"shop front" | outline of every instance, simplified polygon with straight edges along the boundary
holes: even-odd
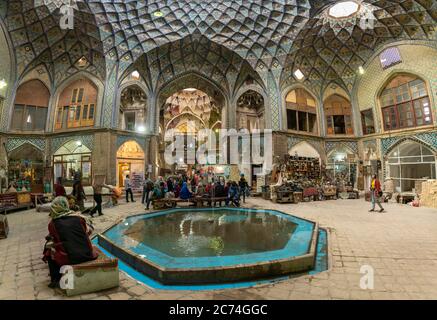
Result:
[[[139,144],[135,141],[128,141],[119,147],[117,154],[117,186],[124,189],[124,180],[128,174],[132,183],[134,192],[138,192],[142,191],[142,183],[145,173],[145,155],[143,150]]]
[[[42,151],[30,144],[24,144],[24,145],[14,150],[9,154],[8,167],[8,179],[9,183],[13,183],[18,191],[24,191],[41,192],[43,191],[44,167],[43,155]]]
[[[73,140],[66,143],[56,151],[53,157],[54,183],[61,177],[65,186],[72,186],[75,179],[82,178],[82,185],[92,185],[92,155],[91,150],[87,147],[79,140]]]

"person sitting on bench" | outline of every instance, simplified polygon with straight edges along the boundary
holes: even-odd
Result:
[[[183,182],[179,197],[181,198],[179,199],[187,200],[191,198],[192,198],[192,194],[188,189],[187,182]]]
[[[99,256],[92,245],[89,236],[92,232],[93,228],[89,220],[82,215],[73,211],[69,207],[68,200],[64,197],[56,197],[53,201],[51,206],[50,215],[51,219],[48,226],[49,235],[46,238],[47,241],[44,247],[43,256],[43,261],[48,262],[51,280],[49,287],[52,288],[59,287],[59,282],[62,276],[60,272],[60,268],[65,265],[72,265],[94,260]]]
[[[224,186],[222,185],[220,181],[217,181],[214,188],[215,192],[215,197],[218,198],[226,197]],[[219,207],[223,206],[222,205],[222,200],[219,200],[214,202],[214,207],[215,207],[217,202],[219,203]]]
[[[228,193],[228,197],[226,203],[227,206],[230,203],[236,207],[239,207],[240,205],[240,200],[239,189],[237,183],[234,181],[233,181],[230,186]]]

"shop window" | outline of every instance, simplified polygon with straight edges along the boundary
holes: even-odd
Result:
[[[37,80],[31,80],[21,85],[17,91],[14,106],[14,111],[12,116],[11,127],[12,130],[23,131],[44,131],[46,122],[48,105],[50,97],[49,91],[41,81]]]
[[[330,135],[346,134],[350,135],[353,134],[352,117],[351,119],[352,113],[351,106],[350,102],[346,99],[338,95],[334,94],[326,99],[324,104],[325,116],[326,116],[327,132]]]
[[[70,141],[57,150],[53,157],[54,167],[54,182],[61,176],[65,185],[72,185],[74,180],[79,177],[82,179],[83,184],[90,185],[92,176],[91,167],[91,151],[79,141]]]
[[[428,179],[436,179],[436,161],[435,156],[431,150],[421,144],[414,142],[405,142],[390,152],[387,158],[387,169],[388,167],[387,177],[393,179],[396,191],[397,192],[408,192],[415,188],[416,181],[425,181]]]
[[[391,130],[429,125],[432,124],[432,116],[430,102],[425,82],[417,77],[406,75],[399,75],[389,82],[380,95],[380,101],[382,109],[383,121],[385,130]]]
[[[316,105],[315,101],[312,97],[306,90],[300,88],[291,91],[286,97],[287,127],[288,130],[301,131],[310,133],[317,134],[317,126]]]
[[[361,117],[363,133],[364,135],[371,134],[375,133],[374,121],[373,117],[373,113],[372,109],[368,109],[361,112]]]
[[[85,79],[76,81],[66,88],[61,94],[57,110],[55,128],[57,130],[62,129],[82,127],[89,127],[94,125],[95,112],[95,108],[97,101],[97,88],[88,80]]]

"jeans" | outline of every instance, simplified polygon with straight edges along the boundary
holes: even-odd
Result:
[[[131,201],[134,202],[132,189],[131,188],[127,188],[129,189],[126,189],[126,202],[129,202],[129,198],[128,200],[129,194],[130,194]]]
[[[98,215],[102,215],[102,195],[100,194],[94,194],[93,198],[96,203],[96,206],[92,209],[90,213],[92,215],[97,212],[100,214]]]
[[[374,210],[375,208],[375,204],[376,204],[381,208],[379,209],[383,210],[383,208],[380,202],[380,197],[376,195],[375,196],[375,191],[371,191],[371,198],[372,208],[370,209]]]

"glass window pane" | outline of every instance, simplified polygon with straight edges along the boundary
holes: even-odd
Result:
[[[94,108],[95,110],[94,104],[90,104],[89,107],[89,115],[88,119],[93,119],[94,117],[94,110],[95,112]]]
[[[24,117],[23,130],[25,130],[30,131],[34,129],[35,119],[36,111],[36,107],[34,106],[26,106],[25,111]]]
[[[35,122],[35,130],[44,130],[45,128],[46,121],[47,115],[47,108],[43,107],[40,107],[36,109],[36,112],[34,120]]]
[[[386,89],[382,92],[381,97],[381,101],[382,107],[390,106],[391,105],[395,104],[393,94],[392,89]]]
[[[297,130],[297,120],[296,111],[292,110],[287,110],[287,123],[288,129],[293,130]]]
[[[410,102],[406,103],[398,105],[399,122],[400,127],[410,127],[414,126],[414,117]]]
[[[80,119],[81,106],[77,106],[76,110],[76,114],[75,119],[77,121],[81,120]]]
[[[308,131],[313,133],[317,133],[317,119],[316,114],[308,113],[308,120],[309,126]]]
[[[88,115],[88,105],[84,105],[83,108],[83,112],[82,119],[87,119]]]
[[[18,130],[22,129],[23,125],[23,121],[24,107],[23,105],[15,105],[14,110],[12,117],[12,121],[11,126],[12,129]]]
[[[418,79],[409,83],[410,88],[412,96],[413,100],[414,99],[428,95],[427,94],[427,92],[425,84],[422,80]]]
[[[396,103],[399,103],[410,100],[410,96],[408,88],[408,84],[404,84],[394,89],[396,99]]]
[[[299,129],[301,131],[308,131],[307,124],[307,113],[298,111],[298,115]]]
[[[79,91],[78,98],[77,97],[77,102],[80,103],[82,102],[84,93],[84,89],[82,87]]]
[[[78,89],[74,89],[72,95],[71,103],[72,101],[72,103],[76,103],[77,99],[77,97]]]

